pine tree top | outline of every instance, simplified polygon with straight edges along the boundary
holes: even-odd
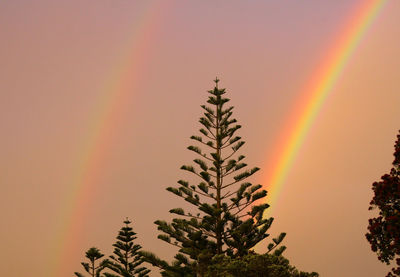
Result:
[[[216,79],[214,81],[216,85],[215,84],[216,88],[218,88],[218,82],[220,81],[217,76]]]
[[[129,225],[131,222],[128,218],[127,216],[125,220],[123,223],[127,225]]]
[[[86,253],[85,257],[92,261],[96,260],[103,257],[104,256],[100,251],[100,250],[95,247],[91,247]]]

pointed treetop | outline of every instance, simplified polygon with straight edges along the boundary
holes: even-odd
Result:
[[[127,216],[125,220],[123,223],[125,223],[127,225],[131,223],[131,222],[128,218]]]
[[[218,87],[218,82],[220,81],[217,76],[216,79],[214,81],[216,84],[217,89]]]

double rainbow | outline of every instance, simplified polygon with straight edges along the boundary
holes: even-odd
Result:
[[[93,199],[92,193],[98,174],[102,167],[102,163],[107,152],[109,142],[112,138],[114,122],[120,117],[120,111],[125,105],[131,94],[138,87],[140,71],[145,62],[145,53],[150,44],[150,40],[161,17],[160,13],[169,1],[151,1],[140,19],[135,20],[134,33],[129,36],[133,40],[127,43],[128,47],[125,55],[121,55],[124,59],[111,76],[92,116],[91,126],[81,151],[82,155],[77,166],[77,172],[71,183],[71,189],[65,199],[63,209],[60,213],[61,222],[51,244],[54,249],[50,250],[52,263],[43,276],[70,276],[70,272],[66,269],[77,246],[74,242],[79,242],[79,232],[86,216],[83,212]],[[306,136],[322,105],[329,94],[352,54],[373,21],[377,16],[387,0],[366,0],[356,14],[353,20],[338,41],[336,45],[329,54],[323,66],[313,76],[302,94],[304,104],[299,111],[296,121],[292,122],[283,144],[279,146],[280,151],[270,164],[276,164],[271,174],[265,181],[270,196],[267,200],[273,207],[279,195],[289,171]]]

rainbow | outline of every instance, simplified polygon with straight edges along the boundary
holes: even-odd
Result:
[[[78,158],[75,175],[70,182],[71,186],[61,205],[62,209],[59,213],[59,221],[54,236],[49,243],[49,266],[43,276],[71,276],[74,270],[80,270],[78,263],[71,265],[78,250],[79,256],[83,256],[85,249],[81,249],[81,239],[80,234],[87,218],[87,209],[94,203],[99,173],[104,169],[104,162],[111,147],[111,143],[116,132],[116,128],[122,117],[122,113],[128,109],[127,105],[134,92],[139,90],[142,76],[149,58],[149,53],[155,33],[165,12],[168,1],[150,1],[145,4],[140,18],[136,18],[132,27],[133,33],[128,35],[129,41],[125,42],[126,49],[122,49],[119,63],[114,67],[109,79],[105,81],[104,88],[98,98],[89,120],[87,135],[84,139],[79,151],[80,155]]]
[[[268,165],[274,164],[271,170],[263,180],[269,195],[267,201],[272,207],[266,211],[269,215],[276,203],[289,172],[294,163],[296,157],[308,133],[320,110],[339,78],[349,60],[374,20],[379,14],[387,0],[369,0],[362,3],[338,39],[337,42],[327,56],[323,63],[312,76],[301,95],[300,101],[297,102],[296,108],[287,127],[283,133],[283,139],[277,140],[282,142],[276,147],[277,151]]]

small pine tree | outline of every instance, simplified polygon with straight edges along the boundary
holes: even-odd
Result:
[[[143,277],[147,277],[150,270],[145,267],[139,266],[144,262],[142,257],[139,253],[141,246],[132,242],[137,238],[136,234],[133,230],[129,225],[132,222],[127,219],[122,223],[126,224],[120,230],[117,237],[117,241],[113,244],[114,248],[113,252],[116,256],[112,255],[110,257],[111,260],[107,263],[107,267],[116,274],[107,273],[103,274],[107,277],[136,277],[134,276]]]
[[[85,270],[93,277],[100,277],[101,271],[105,269],[106,266],[108,261],[106,260],[101,261],[99,265],[96,265],[96,264],[100,258],[101,259],[104,255],[100,252],[100,250],[94,247],[92,247],[84,254],[86,254],[86,258],[90,261],[89,263],[83,262],[81,263]],[[73,273],[78,277],[84,277],[84,275],[78,272]]]
[[[169,264],[150,253],[143,253],[148,261],[154,265],[164,269],[163,276],[202,276],[212,261],[212,257],[216,255],[225,255],[231,257],[241,257],[247,254],[250,249],[269,236],[267,232],[273,222],[273,218],[263,218],[264,212],[270,205],[264,203],[255,205],[257,201],[266,197],[267,193],[260,185],[253,185],[246,180],[260,169],[255,167],[245,171],[247,165],[244,161],[245,156],[236,154],[244,144],[240,136],[235,135],[236,131],[241,128],[232,117],[233,107],[224,108],[229,99],[224,97],[225,89],[218,89],[218,79],[216,79],[214,89],[209,91],[208,104],[201,106],[204,111],[204,116],[199,121],[203,128],[200,129],[200,135],[190,137],[197,143],[208,150],[204,152],[199,146],[189,146],[188,150],[192,151],[199,157],[193,160],[196,166],[185,165],[180,168],[200,179],[198,185],[190,185],[188,181],[178,180],[178,187],[168,187],[167,190],[180,197],[193,206],[194,210],[190,212],[178,207],[169,211],[179,216],[170,223],[160,220],[154,222],[163,233],[158,238],[179,248],[179,252],[175,257],[175,262]],[[280,244],[286,234],[283,233],[268,246],[269,252]],[[280,253],[286,248],[282,247],[276,251]]]

